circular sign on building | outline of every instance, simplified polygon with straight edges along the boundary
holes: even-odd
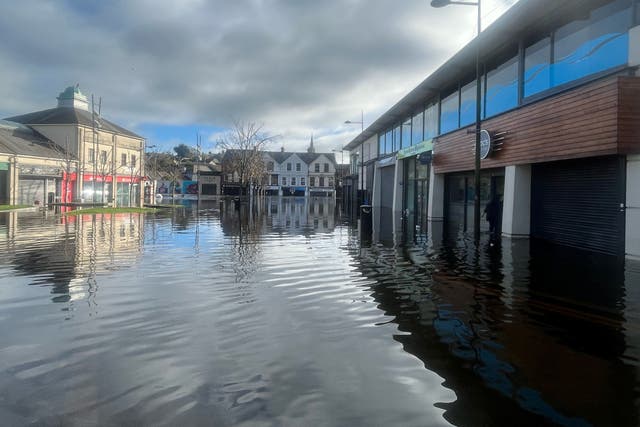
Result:
[[[486,159],[492,151],[491,137],[488,131],[484,129],[480,131],[480,159]]]

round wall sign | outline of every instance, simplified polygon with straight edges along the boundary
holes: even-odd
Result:
[[[480,131],[480,159],[486,159],[491,152],[491,137],[488,131],[484,129]]]

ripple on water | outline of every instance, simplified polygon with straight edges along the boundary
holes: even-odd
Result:
[[[250,212],[217,205],[198,218],[190,209],[167,213],[163,216],[81,217],[69,223],[57,215],[24,216],[0,226],[6,256],[0,259],[0,319],[4,324],[0,349],[0,419],[14,425],[249,425],[500,425],[516,419],[523,425],[543,425],[552,421],[561,425],[599,424],[636,425],[640,331],[637,327],[639,294],[623,283],[640,283],[640,269],[635,263],[602,274],[595,259],[583,264],[584,274],[557,278],[547,273],[555,265],[533,246],[522,247],[519,243],[477,250],[464,239],[438,247],[361,245],[353,228],[337,224],[329,199],[271,200]]]

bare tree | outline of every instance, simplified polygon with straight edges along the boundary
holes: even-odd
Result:
[[[128,192],[128,203],[131,207],[133,185],[137,180],[141,184],[142,180],[140,179],[141,175],[141,169],[139,161],[135,166],[133,164],[129,166],[125,166],[123,167],[127,175],[129,183]],[[135,203],[138,205],[138,202]]]
[[[263,130],[263,126],[252,122],[247,122],[235,121],[233,125],[233,129],[217,141],[217,147],[224,151],[223,158],[223,171],[227,174],[233,174],[237,176],[241,189],[244,188],[246,195],[249,186],[259,182],[264,174],[264,164],[262,154],[266,146],[275,136],[269,136]]]
[[[62,184],[65,188],[64,194],[68,189],[68,184],[71,179],[71,175],[75,172],[77,172],[77,167],[78,161],[70,148],[69,136],[67,136],[65,140],[65,146],[63,147],[53,142],[48,145],[55,153],[63,172],[62,180]],[[66,202],[66,199],[61,201]]]
[[[96,169],[94,174],[100,177],[102,189],[101,194],[101,202],[105,204],[105,195],[106,181],[108,177],[115,175],[113,170],[112,155],[113,148],[108,149],[102,150],[98,153],[94,154],[97,156],[95,164]]]

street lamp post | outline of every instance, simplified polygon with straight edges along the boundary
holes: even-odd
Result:
[[[445,0],[431,0],[431,6],[437,8],[444,7],[451,4],[462,5],[477,6],[477,26],[478,30],[477,34],[476,47],[476,111],[475,134],[474,185],[475,189],[474,202],[474,240],[479,243],[480,233],[480,177],[481,161],[480,152],[481,130],[481,81],[480,58],[480,45],[479,38],[481,31],[481,1],[473,2]]]
[[[360,145],[361,149],[360,158],[360,165],[361,167],[360,180],[363,197],[362,203],[364,204],[364,195],[365,191],[364,178],[364,140]],[[364,131],[364,123],[363,110],[361,110],[361,121],[354,121],[348,120],[343,123],[347,124],[361,124],[361,137]]]

